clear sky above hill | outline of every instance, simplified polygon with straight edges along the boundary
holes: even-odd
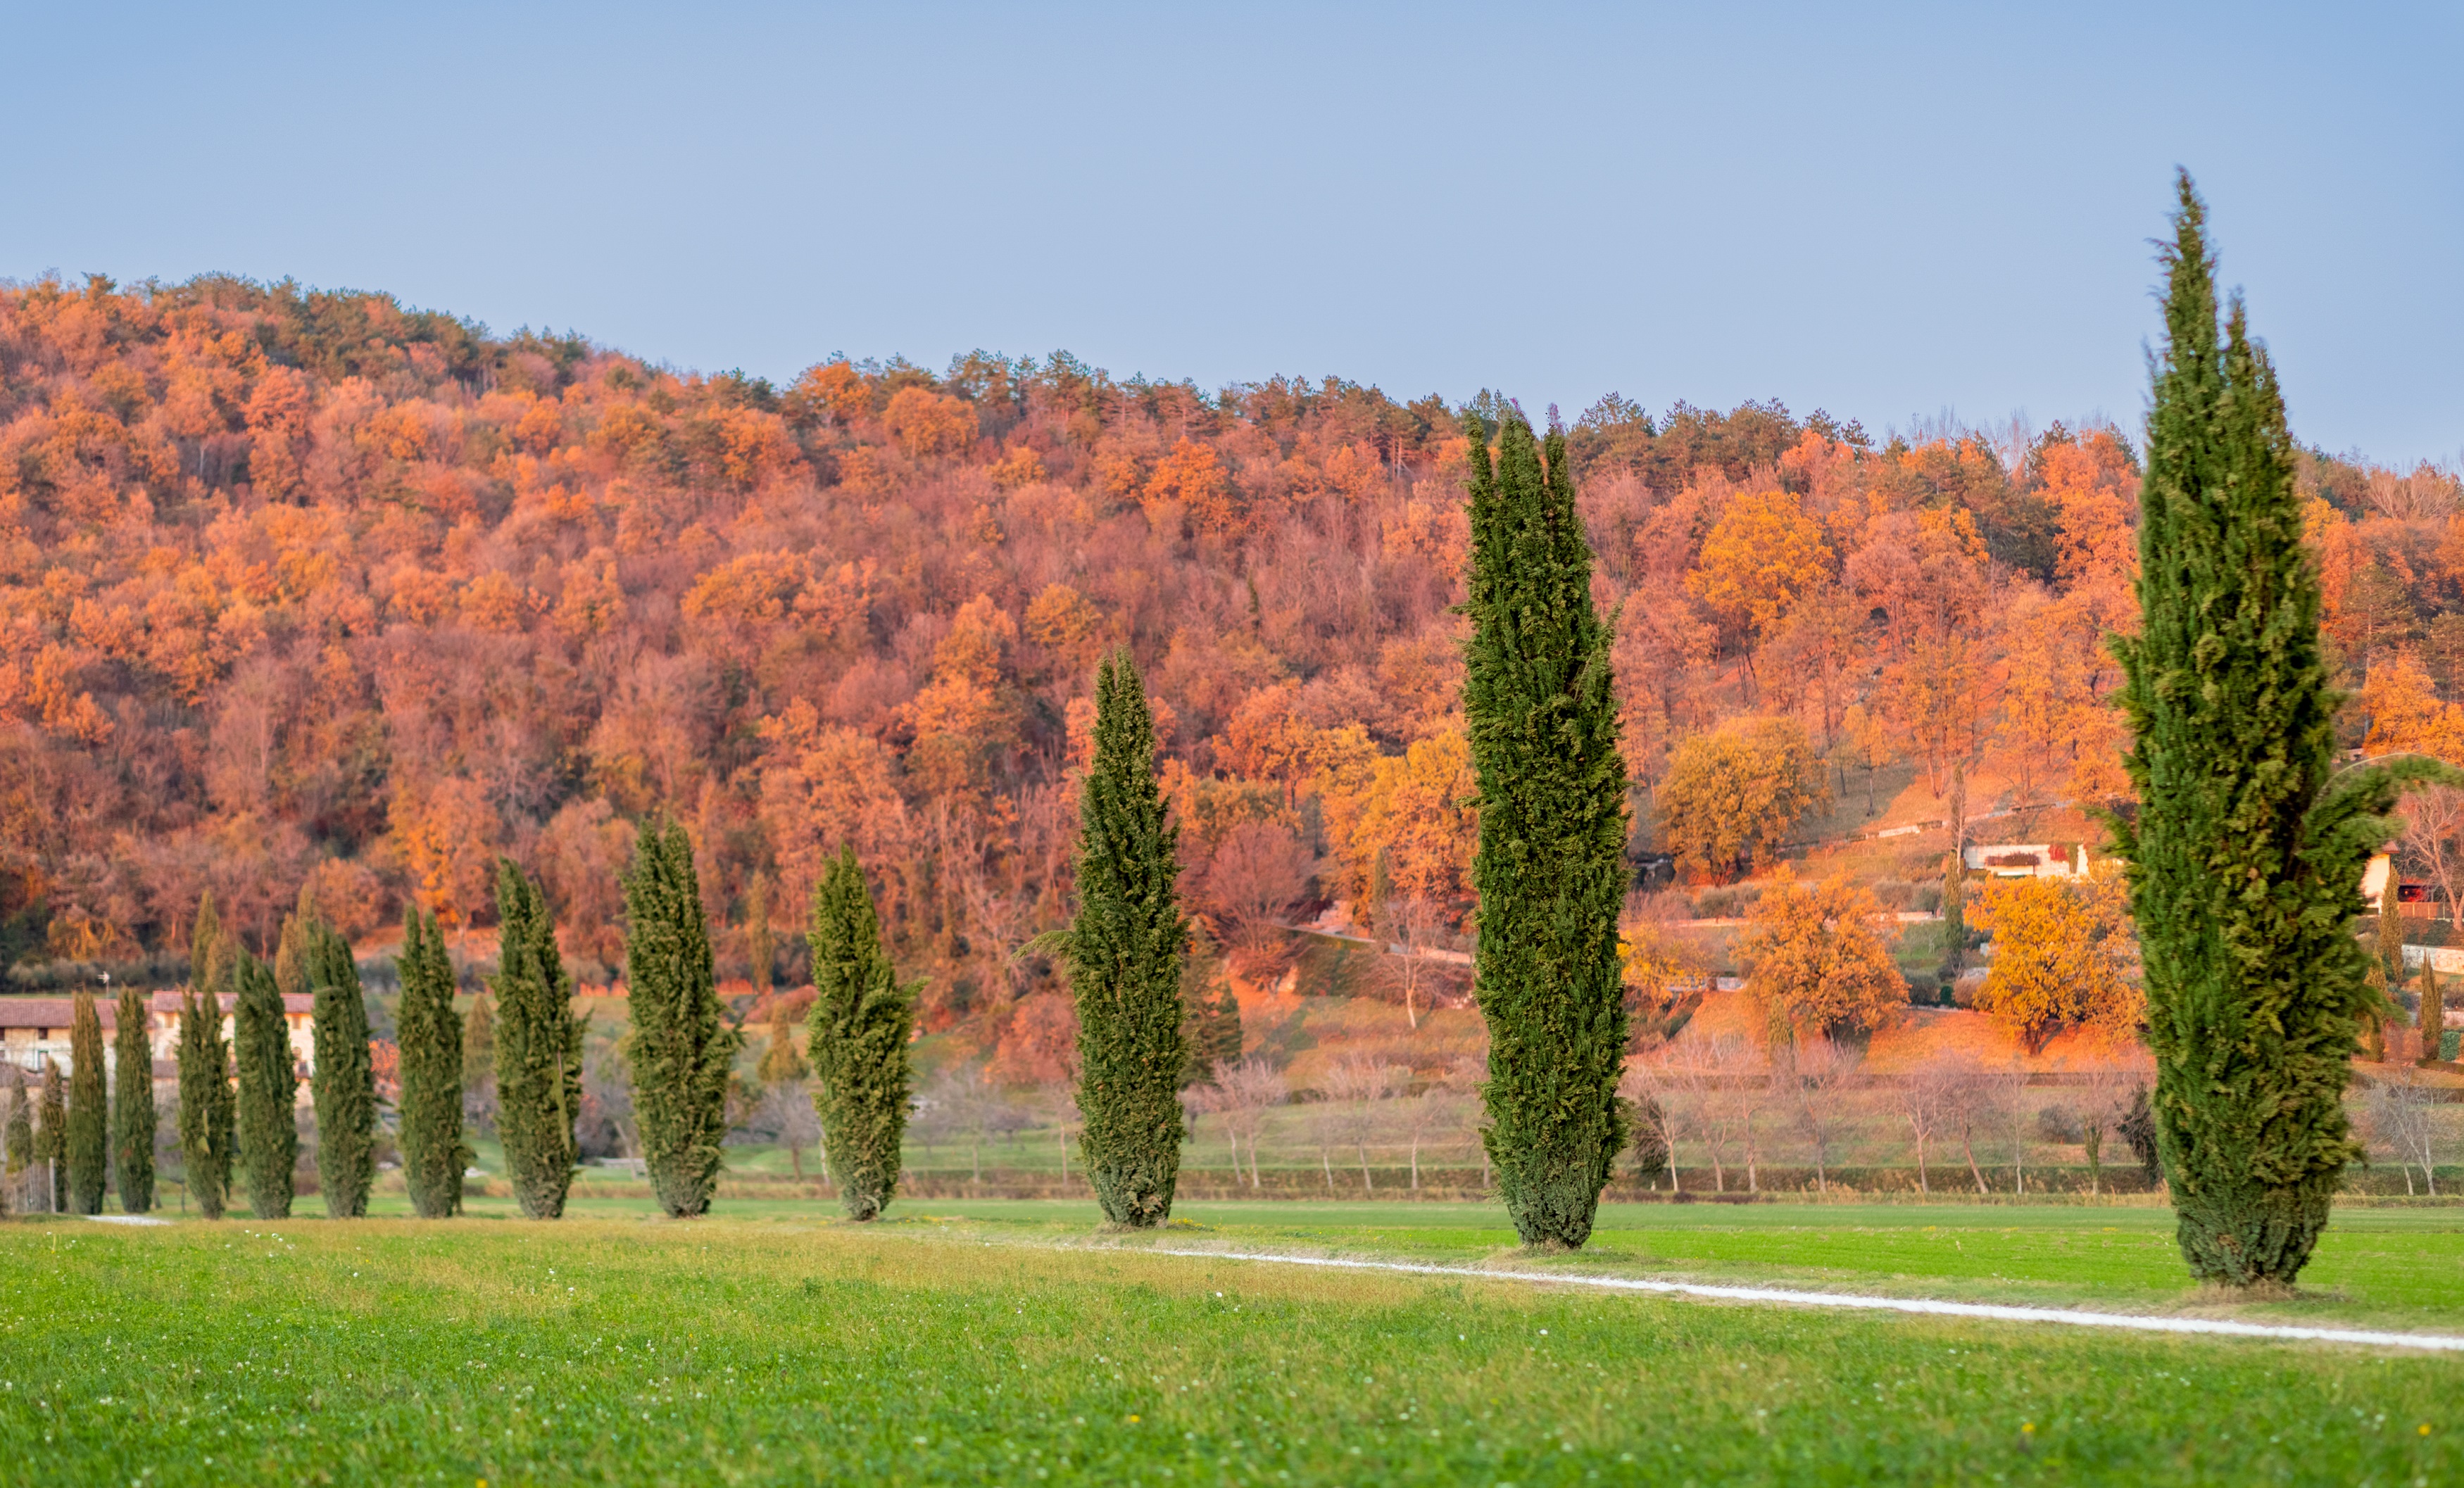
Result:
[[[2246,286],[2304,441],[2400,463],[2464,452],[2464,103],[2453,82],[2464,15],[2455,6],[1575,7],[10,7],[11,148],[0,154],[0,274],[183,278],[208,269],[375,290],[491,323],[565,329],[684,366],[787,377],[834,351],[940,363],[969,347],[1039,354],[1062,346],[1112,372],[1221,382],[1324,372],[1461,400],[1485,384],[1573,414],[1611,389],[1653,406],[1771,397],[1884,428],[1952,411],[1970,422],[2106,414],[2136,433],[2170,168],[2187,164],[2211,199],[2228,283]]]

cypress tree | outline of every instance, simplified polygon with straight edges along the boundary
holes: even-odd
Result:
[[[143,1214],[152,1209],[155,1178],[154,1144],[157,1116],[154,1097],[152,1058],[144,998],[132,986],[122,986],[117,1004],[115,1037],[115,1083],[112,1094],[112,1158],[117,1189],[123,1213]]]
[[[1477,996],[1490,1033],[1489,1078],[1482,1090],[1491,1124],[1484,1135],[1510,1217],[1526,1245],[1571,1249],[1584,1243],[1626,1133],[1617,1092],[1627,1034],[1616,925],[1625,887],[1626,790],[1609,659],[1611,635],[1591,601],[1592,556],[1578,516],[1564,435],[1552,428],[1542,450],[1519,412],[1504,420],[1496,463],[1472,428],[1471,552],[1467,610],[1475,625],[1467,655],[1464,710],[1479,790]]]
[[[509,860],[500,859],[496,892],[500,923],[499,973],[493,980],[496,1015],[494,1026],[498,1133],[517,1199],[527,1218],[561,1217],[578,1157],[574,1127],[580,1102],[583,1027],[572,1005],[573,981],[562,965],[542,890]]]
[[[1959,851],[1955,848],[1944,858],[1941,910],[1943,922],[1944,959],[1940,974],[1941,988],[1940,1002],[1946,1006],[1953,1003],[1957,981],[1965,966],[1967,936],[1965,922],[1965,875],[1964,861]]]
[[[1169,821],[1155,777],[1154,723],[1139,676],[1126,650],[1103,661],[1097,675],[1093,761],[1082,788],[1082,833],[1077,879],[1080,908],[1063,946],[1080,1022],[1082,1147],[1100,1205],[1110,1225],[1149,1228],[1168,1219],[1176,1187],[1184,1118],[1177,1097],[1187,1058],[1182,1033],[1181,971],[1189,931],[1176,901],[1177,828]]]
[[[422,1218],[444,1218],[459,1213],[464,1173],[473,1154],[463,1141],[463,1025],[453,1007],[454,974],[436,922],[412,908],[406,910],[404,950],[398,963],[402,991],[396,1016],[401,1062],[401,1144],[406,1183],[415,1213]]]
[[[727,1026],[715,988],[714,961],[690,840],[681,823],[645,833],[624,885],[627,918],[626,962],[631,1027],[626,1050],[646,1166],[661,1206],[671,1218],[706,1214],[723,1160],[727,1090],[740,1034]]]
[[[2418,1027],[2421,1047],[2416,1063],[2425,1067],[2441,1062],[2445,1029],[2445,1017],[2443,988],[2431,962],[2426,956],[2421,967]]]
[[[494,1012],[484,989],[474,999],[464,1020],[462,1085],[479,1121],[494,1126],[495,1037]]]
[[[23,1072],[12,1065],[7,1067],[8,1098],[6,1113],[5,1152],[0,1157],[8,1175],[12,1177],[33,1162],[34,1149],[32,1112],[25,1092]]]
[[[2451,776],[2421,759],[2334,774],[2336,693],[2320,641],[2318,575],[2304,548],[2302,511],[2277,379],[2236,299],[2221,332],[2203,206],[2185,172],[2167,250],[2167,345],[2155,366],[2140,536],[2142,634],[2114,640],[2134,744],[2125,760],[2140,802],[2134,818],[2111,822],[2117,850],[2129,864],[2132,908],[2143,947],[2158,1144],[2177,1213],[2177,1241],[2195,1279],[2233,1287],[2288,1287],[2312,1253],[2344,1167],[2359,1157],[2341,1099],[2368,996],[2369,952],[2352,932],[2364,864],[2396,830],[2387,818],[2400,781]]]
[[[297,1159],[296,1056],[289,1039],[285,1004],[269,965],[243,952],[234,962],[236,990],[233,1039],[237,1075],[236,1114],[238,1162],[245,1172],[252,1213],[259,1219],[288,1219],[294,1193],[294,1174]]]
[[[205,1218],[218,1219],[225,1211],[233,1153],[233,1104],[228,1046],[224,1039],[221,994],[229,974],[229,963],[209,897],[202,898],[191,944],[191,985],[184,992],[177,1059],[180,1093],[179,1113],[184,1174],[187,1190]]]
[[[81,1214],[100,1214],[109,1172],[108,1107],[102,1039],[93,994],[81,988],[74,994],[72,1018],[72,1067],[66,1115],[66,1160],[70,1212]]]
[[[61,1078],[56,1061],[46,1057],[33,1140],[33,1158],[36,1165],[49,1172],[51,1213],[69,1213],[67,1111]]]
[[[909,1110],[909,1040],[913,1010],[911,991],[899,985],[881,936],[877,913],[851,845],[826,864],[813,896],[809,940],[816,998],[808,1014],[808,1061],[815,1076],[814,1102],[823,1131],[826,1163],[847,1216],[861,1222],[875,1218],[892,1198],[899,1174],[903,1135]]]
[[[314,935],[317,924],[309,888],[303,884],[295,910],[285,916],[279,930],[275,953],[272,965],[276,988],[285,997],[312,996],[311,973]]]
[[[1217,952],[1215,943],[1202,925],[1192,923],[1191,948],[1183,968],[1181,996],[1185,1010],[1181,1034],[1187,1058],[1181,1085],[1214,1084],[1220,1066],[1240,1061],[1244,1041],[1239,1004],[1232,991],[1228,965]]]
[[[317,1120],[319,1186],[330,1217],[363,1217],[374,1172],[376,1105],[369,1025],[361,981],[348,941],[322,922],[307,920],[301,935],[301,973],[310,989],[315,1045],[312,1095]]]

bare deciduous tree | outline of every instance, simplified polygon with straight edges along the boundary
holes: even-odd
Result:
[[[1849,1095],[1863,1083],[1861,1052],[1823,1037],[1800,1039],[1780,1077],[1785,1080],[1798,1128],[1806,1137],[1815,1161],[1817,1193],[1827,1193],[1827,1173],[1834,1151],[1852,1132],[1855,1119]]]
[[[1364,1191],[1375,1191],[1365,1145],[1375,1133],[1380,1106],[1409,1082],[1410,1070],[1363,1056],[1347,1056],[1332,1062],[1323,1083],[1329,1104],[1338,1108],[1337,1130],[1354,1147],[1364,1180]]]
[[[1249,1151],[1249,1180],[1254,1191],[1259,1188],[1258,1141],[1268,1109],[1287,1101],[1290,1092],[1286,1077],[1261,1057],[1252,1056],[1219,1067],[1215,1093],[1218,1110],[1222,1116],[1234,1146],[1236,1176],[1239,1167],[1238,1145],[1245,1139]]]
[[[2408,1064],[2375,1080],[2365,1099],[2368,1131],[2382,1149],[2396,1157],[2404,1171],[2409,1195],[2414,1193],[2411,1169],[2420,1166],[2429,1195],[2435,1196],[2435,1129],[2431,1109],[2434,1094],[2420,1083],[2416,1070]]]

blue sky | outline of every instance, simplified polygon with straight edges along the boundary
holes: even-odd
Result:
[[[11,145],[0,151],[0,274],[182,278],[208,269],[378,290],[490,323],[566,329],[681,367],[787,377],[834,351],[942,364],[955,351],[1072,352],[1115,373],[1222,382],[1329,373],[1458,401],[1485,385],[1572,414],[1611,389],[1655,407],[1772,397],[1883,428],[1950,410],[1972,422],[2107,415],[2136,432],[2171,167],[2189,164],[2210,199],[2225,269],[2279,361],[2298,436],[2394,463],[2464,454],[2464,8],[2449,6],[1678,7],[9,7]]]

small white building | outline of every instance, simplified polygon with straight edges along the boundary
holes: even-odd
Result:
[[[64,1076],[71,1070],[73,997],[0,996],[0,1061],[38,1075],[47,1061],[56,1061]],[[147,1036],[157,1082],[173,1079],[182,1014],[183,994],[159,990],[146,997]],[[297,1068],[303,1077],[314,1070],[313,999],[306,996],[285,996],[285,1020]],[[116,1074],[117,998],[96,996],[96,1007],[103,1037],[105,1071]],[[234,1038],[235,994],[221,996],[225,1040]]]
[[[2057,878],[2085,877],[2089,870],[2089,855],[2084,843],[2073,844],[2071,853],[2065,855],[2057,844],[2044,843],[1975,844],[1963,849],[1963,865],[1969,871],[2000,878],[2053,877]]]

